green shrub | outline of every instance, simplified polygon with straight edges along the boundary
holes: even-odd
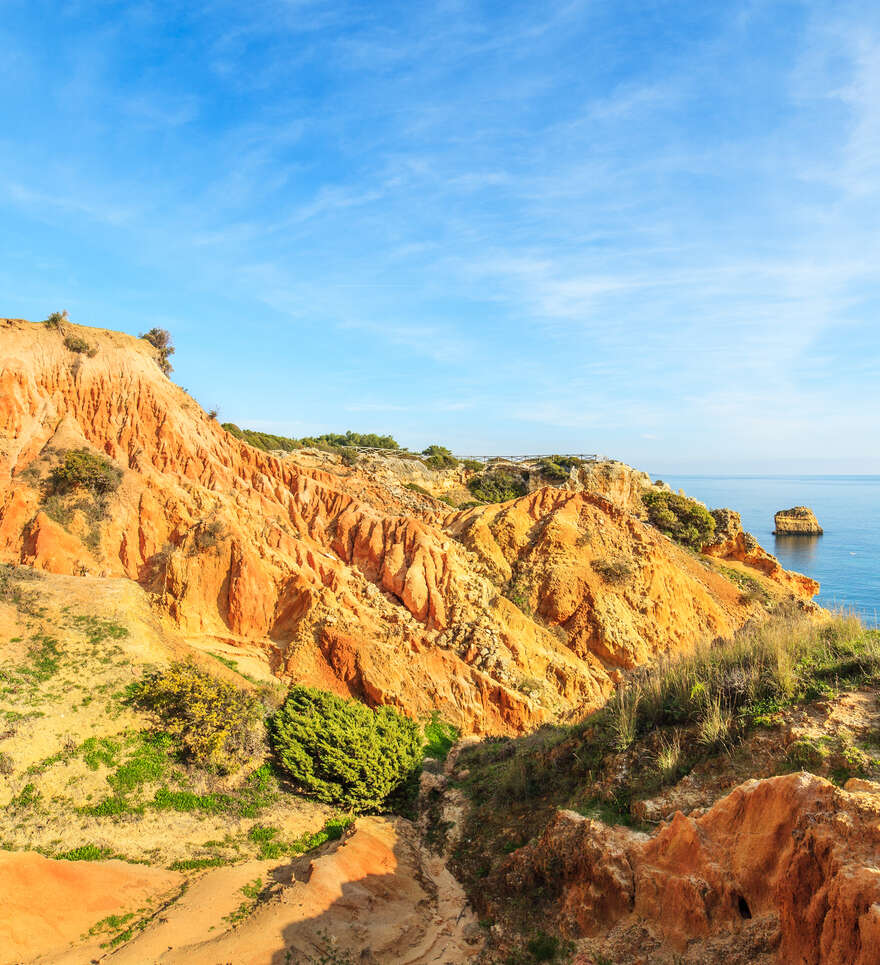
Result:
[[[146,333],[140,335],[141,338],[149,342],[157,351],[157,362],[160,368],[165,375],[169,375],[174,370],[168,358],[176,351],[171,343],[171,335],[167,330],[159,328],[154,328]]]
[[[463,468],[469,471],[473,471],[478,472],[483,470],[484,465],[480,460],[469,458],[460,461]]]
[[[175,663],[167,668],[149,674],[133,689],[132,702],[153,715],[160,726],[178,740],[185,755],[195,763],[227,772],[244,763],[258,751],[264,740],[263,706],[254,695],[231,684],[217,679],[189,664]]]
[[[422,734],[418,724],[389,707],[379,707],[375,711],[356,701],[344,699],[328,692],[295,685],[290,690],[284,704],[274,717],[272,731],[274,748],[282,765],[302,789],[325,802],[358,811],[380,808],[389,796],[418,766],[422,758]]]
[[[56,311],[52,313],[44,320],[44,324],[51,329],[60,329],[63,323],[68,322],[68,312],[64,310],[60,312]]]
[[[648,512],[649,521],[664,534],[684,545],[698,552],[709,543],[715,532],[715,521],[710,512],[700,503],[685,496],[663,490],[648,490],[642,493],[642,500]]]
[[[54,493],[62,494],[78,488],[86,490],[98,497],[104,497],[119,488],[123,472],[105,457],[98,455],[87,449],[79,449],[67,451],[61,464],[52,469],[49,475],[49,483]]]
[[[525,495],[528,491],[528,473],[499,469],[491,469],[469,480],[467,485],[472,494],[484,502],[505,502]]]
[[[422,451],[427,466],[434,469],[439,469],[454,468],[458,466],[459,461],[448,448],[439,445],[433,444]]]
[[[64,344],[67,349],[75,353],[81,354],[85,354],[90,357],[94,357],[97,353],[97,349],[92,346],[86,339],[76,335],[67,335],[64,340]]]
[[[542,475],[557,482],[565,482],[569,477],[571,469],[583,465],[584,461],[578,457],[570,456],[552,455],[541,459],[538,463],[538,467]]]

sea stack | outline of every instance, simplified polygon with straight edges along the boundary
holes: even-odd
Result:
[[[774,517],[775,523],[774,535],[819,535],[824,532],[811,509],[804,506],[799,506],[776,512]]]

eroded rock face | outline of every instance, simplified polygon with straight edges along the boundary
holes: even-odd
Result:
[[[880,922],[880,797],[875,793],[842,791],[822,778],[803,773],[744,783],[699,817],[678,813],[651,837],[622,828],[612,828],[564,810],[538,840],[514,853],[502,868],[497,885],[501,893],[534,893],[539,887],[551,898],[549,910],[562,931],[572,936],[606,936],[644,929],[656,940],[683,951],[701,941],[728,937],[735,948],[737,936],[758,919],[778,962],[811,965],[866,965],[876,962]]]
[[[421,715],[437,708],[464,729],[484,733],[517,733],[569,712],[585,712],[603,703],[621,667],[632,667],[663,652],[687,649],[707,637],[729,636],[751,616],[734,588],[626,509],[627,494],[638,482],[632,470],[608,475],[608,497],[584,490],[584,480],[568,489],[545,487],[509,503],[453,512],[363,467],[319,464],[310,456],[278,458],[237,441],[159,370],[150,344],[126,335],[94,329],[79,330],[98,351],[90,358],[66,350],[63,334],[28,322],[0,320],[0,561],[22,563],[65,575],[84,573],[137,580],[187,636],[265,650],[277,674]],[[63,451],[82,446],[104,454],[124,470],[122,483],[97,521],[80,507],[49,515],[42,484]],[[805,596],[803,586],[791,584],[793,596]]]
[[[824,532],[811,509],[804,506],[797,506],[790,509],[777,511],[774,516],[775,526],[774,535],[820,535]]]
[[[716,528],[712,543],[703,547],[702,552],[719,559],[736,560],[759,571],[772,580],[791,587],[798,594],[806,598],[810,598],[818,593],[820,588],[818,582],[802,574],[785,570],[776,558],[762,548],[755,537],[750,533],[743,530],[740,514],[727,508],[711,510],[716,524]]]

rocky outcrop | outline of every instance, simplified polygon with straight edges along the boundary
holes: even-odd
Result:
[[[866,965],[876,962],[880,924],[880,795],[842,791],[822,778],[802,773],[745,783],[702,814],[677,814],[651,837],[619,827],[612,828],[569,811],[560,812],[540,838],[510,856],[494,884],[506,896],[543,894],[550,897],[546,910],[566,935],[597,937],[596,949],[606,939],[620,950],[627,934],[647,936],[667,948],[696,952],[699,961],[753,961],[739,957],[738,946],[747,934],[754,940],[757,928],[765,950],[779,963],[799,962],[808,965]],[[700,956],[701,941],[717,952]]]
[[[820,587],[818,583],[805,575],[784,569],[776,558],[762,548],[755,537],[750,533],[743,530],[740,514],[730,509],[723,508],[711,510],[716,526],[712,543],[703,547],[702,552],[709,556],[724,560],[735,560],[758,571],[778,583],[790,587],[797,593],[806,598],[811,598],[819,592]]]
[[[64,333],[17,320],[0,320],[0,561],[22,563],[56,573],[136,579],[185,634],[204,645],[255,647],[269,654],[275,673],[378,703],[391,703],[418,717],[437,708],[465,730],[515,733],[566,714],[583,712],[602,703],[622,668],[635,666],[664,652],[688,649],[703,638],[729,636],[752,615],[728,583],[642,521],[626,507],[642,475],[623,467],[590,484],[607,492],[586,491],[584,479],[567,489],[545,486],[515,501],[456,512],[374,471],[370,462],[352,467],[295,454],[282,458],[254,449],[228,434],[158,368],[151,344],[121,333],[82,329],[97,354],[80,356],[64,347]],[[81,446],[104,454],[123,470],[123,482],[100,515],[76,501],[48,506],[44,482],[63,451]],[[803,588],[792,583],[791,594],[803,598]]]
[[[774,516],[775,527],[774,535],[820,535],[824,532],[811,509],[804,506],[797,506],[790,509],[777,511]]]

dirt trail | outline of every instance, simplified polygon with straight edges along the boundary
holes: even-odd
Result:
[[[115,861],[97,862],[77,862],[52,860],[32,852],[0,853],[0,891],[4,899],[0,903],[0,965],[14,965],[41,959],[47,962],[57,962],[64,949],[109,915],[123,915],[157,905],[164,895],[172,894],[181,882],[181,876],[173,872]],[[89,962],[80,951],[70,962]]]
[[[118,965],[215,965],[222,961],[238,965],[275,965],[310,962],[332,947],[342,961],[381,963],[391,965],[461,965],[472,960],[478,950],[479,929],[462,891],[440,858],[424,853],[413,823],[399,818],[359,818],[354,831],[313,858],[305,857],[289,862],[257,861],[209,871],[192,880],[179,898],[163,910],[127,943],[115,949],[101,948],[100,938],[62,953],[57,949],[45,957],[20,960],[69,965],[98,961]],[[70,930],[84,932],[94,923],[91,916]],[[100,872],[103,863],[90,866]],[[176,880],[181,876],[165,873]]]

